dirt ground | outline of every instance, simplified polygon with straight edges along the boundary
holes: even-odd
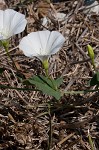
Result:
[[[89,43],[92,46],[95,52],[95,58],[97,69],[98,71],[99,51],[99,16],[94,13],[86,13],[82,5],[82,0],[67,0],[61,1],[54,3],[54,1],[50,4],[44,0],[5,0],[4,4],[2,0],[0,4],[1,9],[10,8],[25,14],[28,21],[27,27],[23,33],[15,36],[11,40],[11,44],[9,52],[14,61],[16,65],[17,69],[16,69],[6,55],[5,51],[1,46],[0,51],[0,66],[6,70],[0,75],[0,84],[5,85],[9,88],[0,88],[0,150],[48,150],[49,130],[49,120],[51,121],[52,135],[51,150],[99,150],[99,92],[93,92],[82,94],[66,94],[57,102],[53,97],[45,95],[41,92],[11,89],[10,87],[24,88],[27,86],[23,84],[20,79],[26,79],[34,75],[39,75],[44,73],[41,62],[36,58],[31,59],[23,55],[23,53],[19,50],[18,46],[20,39],[29,33],[34,31],[45,30],[56,30],[62,33],[66,40],[61,50],[56,54],[51,57],[49,61],[50,65],[49,70],[51,77],[55,79],[59,77],[63,77],[63,83],[60,88],[66,91],[80,91],[92,89],[96,87],[90,87],[89,82],[93,75],[94,71],[89,58],[86,47]],[[88,137],[88,130],[93,141],[94,149],[91,148]],[[57,18],[57,13],[64,13],[65,17]],[[51,107],[49,112],[48,103],[51,103]],[[47,18],[47,23],[44,22],[44,17]]]

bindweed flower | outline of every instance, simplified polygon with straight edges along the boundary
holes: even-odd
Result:
[[[45,62],[43,63],[47,62],[48,58],[53,54],[54,54],[59,51],[59,50],[62,46],[65,40],[65,39],[62,35],[62,34],[57,31],[53,31],[51,32],[47,30],[45,31],[43,31],[33,32],[29,34],[20,41],[19,48],[23,51],[24,55],[25,55],[32,58],[34,56],[38,58],[43,62],[41,63]]]
[[[23,32],[26,26],[27,22],[27,20],[25,19],[25,15],[22,14],[18,12],[13,10],[14,9],[5,9],[7,10],[2,11],[4,10],[0,10],[0,40],[6,40],[10,38],[10,37],[14,35],[22,32],[22,30]]]

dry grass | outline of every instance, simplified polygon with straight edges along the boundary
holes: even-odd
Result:
[[[20,91],[9,89],[2,89],[1,87],[0,92],[0,149],[7,150],[47,150],[48,145],[49,129],[49,115],[46,113],[48,110],[47,104],[50,100],[51,104],[52,102],[50,115],[52,123],[52,146],[51,150],[90,150],[91,148],[88,139],[88,128],[94,143],[95,150],[99,150],[99,92],[95,93],[91,93],[74,95],[67,95],[63,96],[59,102],[55,102],[55,100],[51,97],[46,96],[39,92],[24,91]],[[7,57],[5,52],[1,47],[0,55],[1,61],[0,59],[1,67],[5,68],[4,73],[0,77],[0,83],[6,85],[20,88],[24,88],[24,85],[20,81],[18,77],[28,78],[35,74],[44,74],[41,63],[38,59],[34,58],[32,60],[24,56],[18,48],[18,44],[20,39],[24,36],[33,31],[44,30],[42,29],[56,30],[60,31],[66,39],[66,41],[63,47],[59,52],[59,53],[50,58],[50,74],[54,79],[61,76],[65,79],[61,87],[66,90],[76,90],[93,89],[88,86],[88,82],[92,76],[93,70],[88,57],[86,48],[87,44],[92,45],[95,51],[96,59],[97,63],[99,61],[98,57],[99,39],[99,17],[94,14],[89,17],[80,10],[81,4],[80,0],[74,6],[75,0],[61,2],[54,4],[52,8],[48,3],[41,1],[32,1],[34,2],[28,0],[20,3],[20,1],[10,0],[11,1],[5,0],[6,4],[8,8],[12,8],[23,13],[27,16],[28,24],[26,30],[21,34],[11,39],[11,46],[9,52],[16,64],[18,71],[14,68],[11,61],[7,61]],[[66,19],[63,21],[58,21],[52,16],[57,12],[62,12],[66,14]],[[46,27],[42,26],[42,17],[46,16],[51,19],[49,23]]]

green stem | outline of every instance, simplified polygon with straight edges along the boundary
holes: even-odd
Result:
[[[48,78],[52,83],[53,89],[56,90],[57,90],[57,88],[54,84],[52,79],[49,75],[49,66],[48,59],[44,59],[46,60],[42,61],[43,66],[45,70],[45,74],[47,78],[48,76]]]
[[[92,63],[93,67],[96,73],[96,68],[95,63],[93,58]]]
[[[34,89],[24,88],[19,88],[15,87],[7,86],[0,84],[0,88],[7,89],[12,89],[25,91],[40,91],[38,89]]]
[[[14,67],[17,69],[14,61],[10,55],[8,50],[9,48],[9,41],[2,41],[2,44],[5,50],[8,57],[8,59],[9,57],[12,62]]]
[[[45,73],[47,77],[49,77],[48,70],[49,69],[45,69]]]
[[[99,89],[94,89],[96,90],[91,90],[77,91],[63,91],[61,92],[63,97],[64,94],[71,94],[69,95],[78,94],[85,94],[91,92],[95,92],[99,91]],[[13,87],[7,86],[0,84],[0,88],[7,89],[12,89],[21,90],[26,91],[24,90],[31,91],[41,91],[37,89],[21,88]]]
[[[96,90],[89,90],[77,91],[65,91],[65,90],[61,92],[63,94],[61,95],[68,94],[72,95],[75,94],[86,94],[86,93],[99,91],[99,89],[94,89]]]
[[[56,90],[57,90],[57,88],[54,84],[52,79],[49,75],[48,73],[48,69],[45,69],[45,71],[46,75],[51,82],[53,86],[53,89]]]
[[[14,67],[17,69],[14,61],[10,55],[7,47],[6,46],[5,50],[8,56],[12,62]]]
[[[8,59],[9,57],[11,61],[14,62],[8,51],[8,47],[5,47],[6,55],[7,53]]]

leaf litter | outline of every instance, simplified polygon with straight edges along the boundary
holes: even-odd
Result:
[[[99,47],[99,14],[94,13],[90,11],[90,15],[85,13],[82,8],[82,1],[77,0],[59,1],[54,1],[50,4],[47,2],[42,0],[38,1],[32,0],[17,0],[6,1],[1,0],[0,3],[0,9],[11,8],[21,12],[25,14],[28,21],[27,29],[21,34],[16,36],[11,39],[11,44],[9,52],[15,62],[17,66],[17,71],[13,66],[11,61],[7,62],[7,57],[3,48],[1,47],[0,54],[1,58],[0,62],[3,72],[0,76],[0,82],[7,86],[11,86],[19,88],[27,88],[22,84],[21,79],[26,79],[34,75],[39,75],[44,74],[42,67],[41,62],[35,58],[31,59],[27,58],[23,54],[18,48],[19,40],[24,36],[31,32],[41,30],[57,30],[61,32],[67,40],[59,53],[50,58],[50,66],[49,70],[50,74],[53,78],[63,77],[63,84],[60,86],[67,91],[77,90],[94,89],[94,87],[89,87],[88,82],[92,78],[94,71],[91,64],[90,60],[88,56],[86,47],[89,43],[92,46],[95,52],[95,60],[97,64],[97,70],[99,67],[98,63],[99,59],[98,51]],[[56,102],[55,99],[50,96],[45,95],[38,91],[21,91],[14,89],[6,89],[0,88],[0,149],[5,150],[47,150],[48,146],[49,127],[48,102],[52,101],[51,106],[52,137],[51,150],[90,150],[91,148],[88,139],[88,130],[90,134],[94,144],[94,149],[97,150],[99,149],[99,92],[93,93],[82,94],[74,95],[64,95],[60,101]],[[45,19],[46,24],[44,24],[44,17]],[[56,16],[59,14],[61,16]]]

